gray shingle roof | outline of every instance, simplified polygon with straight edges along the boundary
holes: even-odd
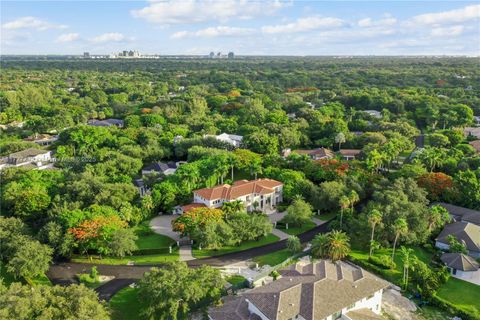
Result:
[[[450,235],[454,235],[459,242],[464,242],[468,250],[471,251],[480,252],[480,226],[467,222],[457,222],[446,225],[445,227],[439,235],[436,240],[442,243],[449,244],[448,237]]]
[[[445,208],[455,220],[460,221],[465,221],[480,225],[480,211],[475,210],[450,204],[441,202],[437,203],[432,204],[434,205],[439,205]]]
[[[28,149],[14,153],[10,154],[9,157],[9,158],[16,159],[23,159],[36,156],[38,155],[45,154],[49,152],[48,150],[44,150],[32,148],[28,148]]]
[[[387,282],[353,265],[343,262],[333,263],[325,260],[305,265],[298,263],[287,267],[279,271],[283,277],[264,286],[256,288],[245,293],[243,297],[253,304],[269,319],[289,319],[299,315],[306,319],[323,319],[388,286]],[[212,318],[216,320],[221,318]]]
[[[444,253],[441,257],[441,259],[448,267],[459,270],[464,271],[477,271],[479,268],[479,264],[471,257],[467,255],[460,253]]]
[[[149,171],[164,172],[169,169],[173,169],[177,168],[177,166],[175,162],[170,162],[166,163],[162,162],[156,162],[146,166],[141,170],[144,171]]]

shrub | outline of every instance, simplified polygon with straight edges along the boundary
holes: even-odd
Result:
[[[374,265],[380,267],[384,269],[394,269],[396,268],[396,264],[393,262],[392,262],[390,257],[386,255],[381,255],[383,256],[377,257],[373,256],[369,257],[368,261]]]

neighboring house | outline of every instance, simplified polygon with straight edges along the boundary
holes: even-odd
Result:
[[[460,221],[469,222],[480,226],[480,211],[475,210],[450,204],[441,202],[431,204],[434,205],[438,205],[444,207],[448,211],[450,216],[452,220],[456,222]]]
[[[357,158],[361,152],[363,150],[355,149],[343,149],[338,151],[338,154],[340,154],[344,160],[353,160]]]
[[[33,169],[37,169],[41,170],[50,168],[54,165],[51,163],[52,159],[52,151],[30,148],[19,152],[13,153],[4,158],[0,160],[0,169],[8,167],[14,167],[25,166],[29,165]]]
[[[194,199],[194,203],[201,203],[210,208],[217,208],[222,206],[224,202],[230,202],[238,200],[243,202],[247,211],[252,211],[256,209],[263,211],[271,209],[283,200],[283,183],[270,179],[258,179],[253,181],[243,180],[237,181],[230,185],[227,184],[216,186],[212,188],[205,188],[193,191]]]
[[[162,162],[156,162],[146,166],[141,171],[142,175],[156,174],[160,174],[169,175],[174,174],[179,166],[182,164],[187,163],[184,161],[181,161],[177,162],[170,162],[166,163]]]
[[[36,135],[28,137],[22,140],[27,141],[33,142],[35,143],[42,146],[46,146],[50,145],[58,140],[58,135],[54,135],[54,136],[47,134],[38,134],[40,135]]]
[[[91,126],[105,127],[114,126],[118,126],[116,127],[123,128],[124,126],[124,121],[120,119],[106,119],[102,120],[92,119],[93,120],[89,120],[87,124]]]
[[[182,214],[187,212],[195,208],[205,208],[206,206],[205,204],[201,203],[193,203],[188,205],[178,206],[174,207],[172,214]]]
[[[453,277],[457,278],[480,285],[480,267],[478,262],[473,258],[467,255],[460,253],[444,253],[441,257],[442,262],[444,262]]]
[[[315,320],[334,320],[338,319],[351,320],[370,319],[368,320],[382,319],[381,312],[383,289],[389,286],[389,283],[354,265],[339,261],[335,263],[325,260],[321,260],[316,262],[307,264],[300,262],[279,270],[281,277],[272,282],[245,292],[239,296],[227,298],[222,306],[209,309],[208,315],[210,320],[243,320],[254,319],[269,320],[292,319]]]
[[[475,140],[468,143],[475,149],[477,153],[480,153],[480,140]]]
[[[477,126],[480,126],[480,116],[474,116],[473,119],[474,117],[474,121]]]
[[[448,237],[452,235],[461,243],[465,244],[469,255],[475,258],[480,258],[480,226],[469,222],[462,221],[456,222],[446,225],[445,227],[436,239],[436,247],[443,250],[449,250],[449,242]]]
[[[313,160],[330,159],[335,157],[335,153],[330,150],[322,147],[323,148],[319,148],[311,150],[294,150],[290,152],[298,154],[303,155],[307,155]]]
[[[467,127],[465,128],[464,128],[463,132],[465,136],[469,136],[474,137],[478,139],[480,139],[480,127]]]
[[[359,110],[362,112],[366,113],[375,118],[380,119],[382,118],[382,115],[380,111],[374,110]]]
[[[150,194],[151,190],[151,189],[146,186],[143,180],[144,179],[135,179],[133,182],[133,183],[137,188],[139,192],[140,196],[140,197],[144,197],[146,195]]]
[[[237,148],[240,147],[243,139],[243,136],[231,134],[223,133],[219,135],[205,135],[205,137],[214,137],[216,140],[221,141],[228,143]]]

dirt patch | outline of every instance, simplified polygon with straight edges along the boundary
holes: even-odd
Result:
[[[391,319],[402,320],[416,320],[420,318],[415,313],[417,309],[416,305],[413,302],[401,295],[399,291],[392,289],[386,289],[383,294],[383,312],[387,314]]]

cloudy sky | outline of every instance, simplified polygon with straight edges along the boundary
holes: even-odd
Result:
[[[211,51],[233,51],[237,54],[258,55],[413,55],[421,54],[480,55],[480,5],[478,1],[332,1],[224,0],[106,1],[1,1],[1,54],[80,54],[87,50],[93,54],[104,54],[127,49],[138,50],[143,53],[174,54],[207,54]]]

